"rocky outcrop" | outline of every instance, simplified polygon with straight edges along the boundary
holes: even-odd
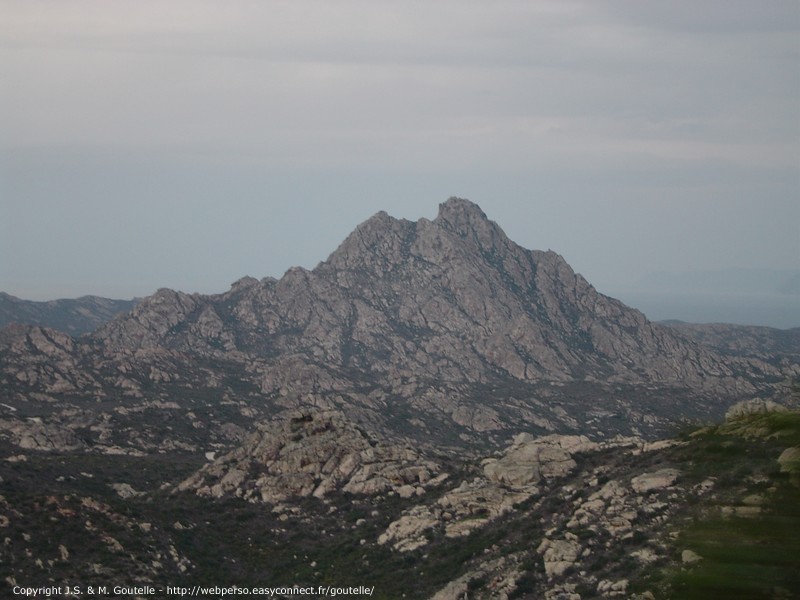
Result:
[[[778,459],[779,468],[782,473],[788,473],[790,480],[796,487],[800,487],[800,447],[795,446],[795,447],[786,448],[781,454]]]
[[[539,495],[541,487],[566,476],[578,465],[572,456],[578,453],[596,451],[602,448],[630,446],[630,440],[619,441],[596,444],[584,436],[553,435],[536,438],[525,432],[516,436],[510,446],[499,456],[482,460],[483,475],[463,481],[443,494],[433,503],[416,505],[391,524],[378,539],[379,544],[389,544],[397,551],[410,551],[425,545],[431,530],[439,530],[448,538],[466,535],[509,512],[517,505]]]
[[[771,400],[758,398],[760,399],[751,399],[738,402],[729,408],[726,412],[725,417],[727,421],[731,421],[737,419],[759,414],[765,414],[777,412],[785,412],[788,410],[786,407]]]
[[[633,478],[631,481],[631,486],[634,491],[641,494],[650,492],[655,490],[659,490],[671,486],[678,479],[680,472],[675,469],[669,468],[643,474]]]
[[[507,486],[518,487],[538,483],[540,480],[563,476],[570,472],[576,465],[571,455],[577,452],[594,450],[598,448],[598,444],[591,442],[586,436],[574,436],[554,435],[536,438],[529,434],[519,434],[501,459],[488,459],[484,465],[484,474],[490,481]]]
[[[490,598],[507,599],[515,591],[517,579],[521,576],[520,561],[519,556],[510,556],[483,563],[473,571],[464,575],[449,583],[432,596],[430,600],[461,600],[471,597],[470,593],[476,581],[482,581],[489,582],[488,590]]]
[[[10,437],[11,441],[24,450],[57,451],[61,452],[82,449],[86,446],[71,429],[54,424],[46,424],[36,417],[25,421],[14,419],[0,419],[0,431]]]
[[[664,563],[670,551],[655,532],[660,532],[679,502],[685,502],[688,497],[700,498],[715,486],[711,480],[692,487],[680,487],[681,470],[672,467],[652,470],[629,466],[621,469],[603,465],[592,470],[566,473],[552,480],[552,486],[545,484],[530,499],[539,501],[531,505],[546,530],[534,550],[538,560],[537,573],[542,573],[535,597],[552,598],[581,598],[589,589],[594,593],[588,597],[628,598],[629,579],[621,577],[602,577],[603,572],[613,571],[606,563],[626,557],[629,572],[659,562]],[[648,464],[647,453],[657,453],[680,446],[666,443],[642,452],[643,446],[631,440],[621,441],[614,452],[621,465],[627,463],[625,456],[638,457],[643,465]],[[586,458],[605,451],[603,445],[595,444],[590,446],[581,440],[581,459],[586,470]],[[496,578],[513,577],[516,583],[520,577],[516,567],[509,564],[506,571],[494,574]],[[620,555],[620,549],[630,545],[629,553]],[[546,503],[547,509],[536,509]],[[475,569],[481,570],[481,560]]]
[[[93,372],[85,368],[82,345],[67,334],[51,329],[35,326],[14,325],[0,330],[0,377],[5,385],[5,398],[15,404],[38,396],[50,398],[55,395],[72,394],[90,394],[101,390],[101,384]]]
[[[577,542],[570,540],[552,540],[545,538],[536,550],[543,556],[544,571],[548,577],[552,578],[563,575],[566,571],[574,566],[577,559],[582,550],[581,546]]]
[[[465,536],[511,510],[515,504],[526,500],[539,490],[531,486],[516,490],[509,490],[481,478],[476,478],[470,481],[463,481],[456,487],[446,492],[432,504],[419,504],[408,510],[398,519],[392,522],[378,538],[378,543],[391,545],[396,551],[409,551],[414,550],[428,543],[428,534],[432,529],[440,530],[446,537],[458,537]]]
[[[10,574],[2,584],[10,588],[41,573],[60,581],[76,572],[87,573],[87,586],[113,578],[132,577],[137,585],[189,581],[219,573],[220,558],[248,586],[275,572],[298,573],[309,580],[373,585],[386,597],[429,597],[444,600],[507,598],[628,598],[640,600],[675,596],[675,583],[719,569],[718,544],[706,534],[722,531],[741,557],[763,548],[773,556],[784,556],[757,585],[769,592],[795,589],[793,518],[797,506],[798,412],[753,414],[673,440],[650,443],[633,437],[593,442],[589,437],[517,434],[505,450],[483,459],[451,453],[430,458],[421,448],[380,439],[336,410],[282,412],[278,419],[263,423],[233,451],[206,457],[172,451],[123,456],[43,451],[42,443],[0,460],[0,558]],[[732,477],[729,457],[743,456]],[[754,558],[753,578],[759,580],[758,558]]]
[[[441,481],[437,463],[426,459],[410,447],[403,447],[378,441],[334,411],[295,413],[260,427],[241,447],[211,462],[194,475],[177,486],[177,491],[195,490],[198,495],[216,497],[233,496],[256,502],[277,503],[288,499],[312,496],[320,498],[334,491],[373,495],[390,492],[406,497],[425,494],[426,488]]]

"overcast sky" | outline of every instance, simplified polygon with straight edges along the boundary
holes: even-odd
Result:
[[[292,264],[310,268],[325,258],[356,225],[381,209],[405,219],[434,218],[439,203],[454,195],[472,199],[516,241],[527,248],[555,250],[602,291],[622,289],[653,271],[697,271],[742,268],[800,269],[800,4],[795,0],[658,2],[597,0],[453,1],[164,0],[70,1],[0,0],[0,290],[33,300],[92,294],[116,297],[142,296],[164,286],[189,291],[222,292],[239,276],[280,276]]]

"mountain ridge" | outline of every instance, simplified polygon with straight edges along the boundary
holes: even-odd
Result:
[[[16,325],[0,329],[0,525],[8,533],[0,555],[10,574],[0,585],[11,588],[44,578],[101,586],[111,581],[154,586],[323,584],[375,586],[375,597],[506,598],[682,597],[687,569],[705,582],[719,564],[717,539],[695,525],[700,522],[745,534],[735,548],[773,548],[786,557],[764,575],[760,560],[750,559],[754,589],[796,588],[797,473],[800,379],[795,333],[780,337],[756,328],[740,339],[735,328],[692,329],[650,323],[643,314],[599,293],[555,252],[522,249],[471,202],[450,198],[434,220],[405,221],[380,212],[360,225],[315,269],[291,268],[280,279],[243,277],[223,293],[203,296],[163,288],[90,334],[76,337],[42,326]],[[728,422],[674,437],[678,426],[694,421],[710,422],[725,412]],[[768,531],[753,537],[751,522]],[[713,585],[731,587],[729,576]]]
[[[514,243],[477,205],[454,197],[441,204],[435,220],[406,221],[381,212],[363,222],[324,260],[313,269],[291,268],[279,279],[241,278],[222,294],[202,295],[162,289],[85,337],[73,340],[33,328],[6,335],[0,349],[4,404],[44,414],[63,404],[61,411],[87,411],[115,432],[123,445],[144,448],[166,444],[164,426],[153,422],[146,441],[115,412],[98,414],[94,404],[138,403],[154,414],[174,404],[187,447],[231,442],[211,426],[200,436],[197,409],[216,422],[246,429],[255,421],[297,409],[339,410],[385,437],[463,446],[501,445],[520,428],[536,433],[584,433],[603,438],[617,433],[653,436],[680,418],[705,418],[723,414],[728,405],[745,396],[774,393],[773,384],[786,376],[784,368],[753,357],[723,356],[675,331],[649,322],[642,313],[600,293],[553,251],[528,250]],[[63,417],[68,429],[77,427],[72,417]]]
[[[22,299],[0,291],[0,328],[16,323],[20,324],[39,325],[54,328],[75,336],[82,335],[91,332],[117,315],[129,311],[137,303],[138,299],[126,300],[111,299],[93,295],[87,295],[73,299],[61,299],[46,301],[34,301]]]

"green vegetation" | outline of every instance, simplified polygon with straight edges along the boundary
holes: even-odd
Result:
[[[718,598],[742,600],[800,598],[800,489],[790,473],[780,467],[777,460],[784,449],[800,445],[800,412],[793,411],[746,416],[721,425],[697,431],[687,437],[690,443],[681,453],[690,476],[696,481],[709,477],[716,479],[714,493],[691,508],[689,519],[674,544],[676,563],[680,563],[683,550],[690,550],[703,558],[694,564],[683,564],[651,576],[670,597],[684,600]]]
[[[800,590],[800,496],[787,490],[783,490],[772,498],[766,514],[755,517],[718,517],[699,520],[686,529],[678,539],[678,545],[692,550],[703,558],[695,567],[678,570],[671,581],[673,597],[687,600],[717,598],[750,600],[780,598],[796,598]]]

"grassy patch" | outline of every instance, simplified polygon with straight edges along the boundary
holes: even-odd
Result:
[[[698,522],[684,532],[679,540],[679,546],[693,550],[703,558],[695,567],[682,569],[674,575],[671,584],[675,598],[693,599],[724,598],[756,599],[761,598],[797,598],[800,592],[800,499],[796,494],[784,495],[771,514],[756,518],[716,518]]]
[[[778,467],[777,458],[784,448],[800,444],[800,413],[794,411],[748,416],[700,431],[690,437],[692,443],[681,451],[689,472],[695,480],[713,476],[716,480],[713,495],[692,506],[693,516],[674,544],[676,563],[680,564],[682,551],[688,549],[703,557],[697,564],[675,566],[662,573],[661,587],[669,597],[685,600],[717,598],[750,600],[800,597],[800,489]],[[746,503],[745,498],[757,494],[761,499],[751,517],[724,516]]]

